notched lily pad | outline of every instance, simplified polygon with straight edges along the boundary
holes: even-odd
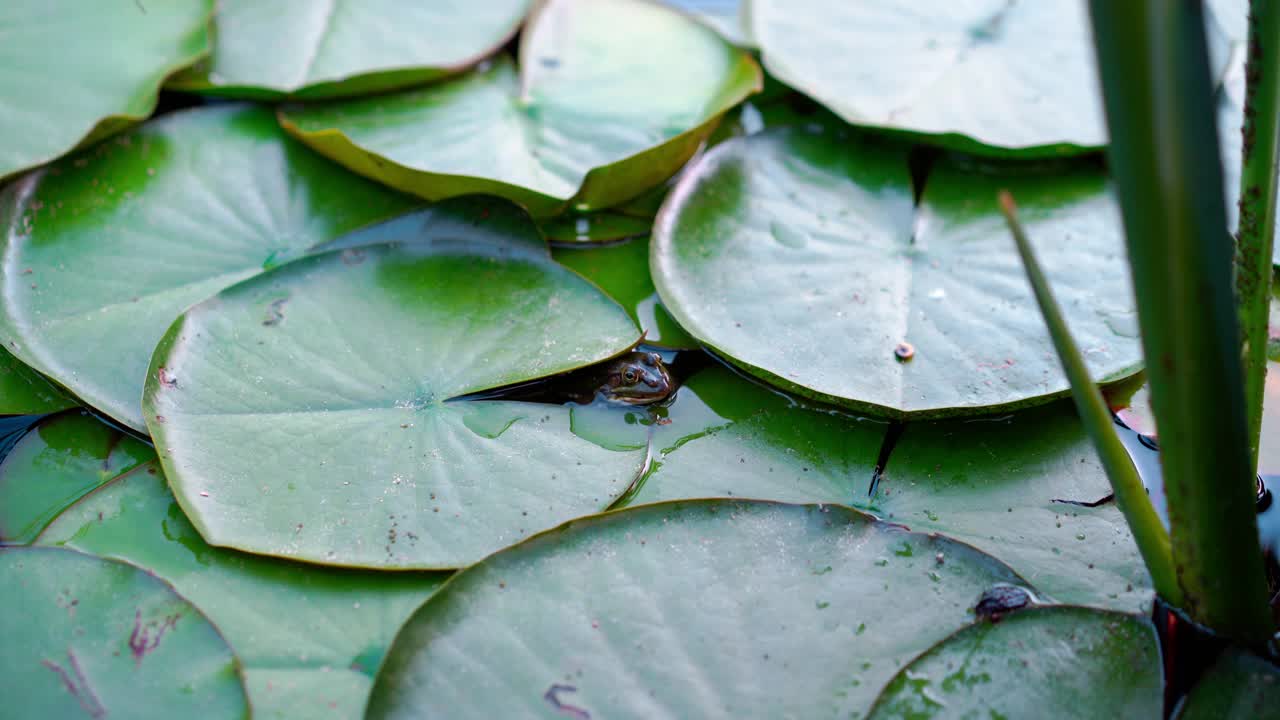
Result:
[[[3,251],[0,281],[6,301],[0,305],[0,335],[10,353],[68,388],[87,403],[136,430],[144,430],[139,399],[150,353],[166,328],[182,310],[233,283],[299,255],[311,247],[372,222],[403,212],[412,206],[407,198],[343,171],[285,136],[268,110],[240,105],[194,109],[169,115],[18,180],[0,192],[0,241]]]
[[[379,719],[439,716],[471,718],[568,716],[575,717],[847,717],[864,711],[900,664],[969,620],[974,599],[990,584],[1022,581],[999,561],[945,538],[907,532],[847,508],[724,501],[696,501],[645,506],[574,521],[493,556],[455,576],[414,614],[398,635],[376,680],[366,717]]]
[[[62,513],[39,537],[39,544],[69,548],[133,563],[170,582],[215,623],[240,660],[255,718],[311,718],[322,714],[352,718],[361,714],[376,669],[400,624],[447,576],[439,573],[382,573],[318,567],[250,555],[206,545],[182,513],[153,461],[96,490]]]
[[[482,4],[448,3],[404,3],[399,0],[335,0],[331,2],[291,2],[287,0],[219,0],[215,23],[213,55],[167,82],[169,88],[224,96],[271,100],[283,97],[333,97],[372,93],[432,81],[472,65],[504,44],[516,32],[532,0],[487,0]]]
[[[1244,651],[1229,648],[1200,679],[1180,705],[1176,717],[1180,720],[1274,720],[1280,717],[1280,669],[1274,664]]]
[[[459,396],[567,371],[617,355],[636,343],[640,334],[621,308],[577,275],[555,263],[530,222],[523,235],[470,243],[412,233],[399,244],[355,246],[305,258],[228,289],[188,311],[172,326],[155,352],[145,392],[146,419],[179,502],[207,542],[254,552],[334,565],[433,569],[459,567],[565,519],[604,509],[631,484],[644,460],[644,451],[606,449],[569,431],[569,407],[504,401],[450,401]]]
[[[0,4],[0,25],[4,35],[0,47],[0,95],[6,106],[0,114],[0,180],[113,134],[147,117],[154,110],[160,85],[169,74],[192,63],[209,52],[208,19],[213,9],[213,0],[164,0],[146,8],[142,3],[122,2],[81,3],[64,0],[7,0]]]
[[[1151,623],[1138,616],[1067,606],[1022,609],[997,623],[979,623],[957,632],[905,666],[882,692],[869,716],[874,720],[891,718],[978,717],[1007,718],[1038,717],[1160,717],[1163,699],[1160,654]]]
[[[6,611],[0,613],[0,690],[7,716],[27,718],[153,718],[198,717],[221,720],[247,718],[250,713],[236,660],[227,644],[200,611],[178,595],[167,584],[135,566],[54,548],[0,548],[0,587]]]
[[[431,200],[469,193],[491,193],[512,199],[539,216],[552,216],[571,206],[583,210],[608,208],[621,203],[666,180],[691,157],[725,112],[760,86],[760,71],[748,54],[727,44],[711,30],[667,8],[637,0],[551,0],[534,11],[522,35],[519,71],[505,55],[455,80],[416,90],[347,102],[283,107],[280,117],[285,128],[322,153],[360,173]]]
[[[59,389],[45,377],[20,361],[0,345],[0,415],[37,414],[57,411],[76,406],[76,402]]]
[[[965,166],[942,162],[927,178],[919,208],[914,208],[905,148],[817,124],[729,140],[708,152],[684,174],[657,219],[651,251],[652,276],[665,306],[689,333],[749,372],[795,393],[868,413],[900,418],[980,414],[1046,402],[1069,391],[995,201],[998,189],[1011,189],[1021,206],[1024,221],[1092,372],[1103,382],[1123,378],[1140,368],[1141,354],[1118,213],[1105,176],[1093,164],[1060,164],[1041,171],[1010,165]]]

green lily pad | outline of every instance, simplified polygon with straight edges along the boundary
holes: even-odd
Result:
[[[876,0],[852,3],[829,0],[755,0],[750,7],[751,32],[761,49],[764,64],[772,75],[818,100],[851,123],[930,135],[932,141],[972,151],[1043,155],[1097,150],[1107,142],[1086,9],[1081,3],[1062,1],[1013,3],[1002,0],[944,4],[926,9],[902,0]]]
[[[1113,501],[1090,507],[1060,502],[1097,503],[1112,491],[1094,450],[1070,403],[1064,402],[982,422],[953,421],[907,425],[890,456],[869,511],[917,531],[940,532],[1000,558],[1026,577],[1045,595],[1057,601],[1129,611],[1147,612],[1152,598],[1149,577],[1124,518]]]
[[[159,88],[165,77],[210,52],[207,22],[214,6],[213,0],[165,0],[147,8],[131,2],[79,3],[62,0],[8,0],[0,5],[0,25],[4,35],[0,47],[0,95],[6,107],[0,113],[0,179],[50,161],[71,150],[111,135],[150,115],[155,107]]]
[[[21,414],[36,414],[53,412],[74,407],[77,403],[57,388],[46,378],[17,359],[0,345],[0,415]]]
[[[136,564],[169,581],[216,624],[241,661],[255,717],[357,717],[361,713],[376,670],[397,629],[410,613],[446,579],[439,573],[380,573],[317,567],[249,555],[206,545],[184,515],[152,462],[100,488],[60,515],[39,537],[40,544],[67,547]]]
[[[1244,651],[1229,648],[1199,681],[1184,700],[1176,716],[1180,720],[1274,720],[1280,717],[1280,672],[1276,665]]]
[[[2,287],[6,301],[0,305],[0,335],[12,354],[71,390],[84,401],[134,429],[144,430],[140,401],[148,358],[165,329],[184,309],[231,284],[298,255],[314,245],[409,208],[409,199],[345,172],[283,135],[268,109],[224,105],[175,113],[20,179],[0,193],[0,240],[3,244]]]
[[[606,449],[570,431],[569,407],[502,401],[447,401],[460,396],[575,369],[623,352],[637,341],[639,333],[621,308],[580,277],[556,264],[530,222],[525,233],[497,243],[407,233],[404,243],[350,248],[301,259],[230,288],[186,312],[170,329],[155,351],[144,398],[147,421],[179,503],[208,543],[332,565],[430,569],[456,568],[569,518],[604,509],[632,483],[644,460],[644,450]]]
[[[1141,617],[1084,608],[1045,607],[1021,610],[996,623],[980,623],[961,630],[903,668],[883,692],[869,716],[873,719],[888,718],[980,717],[1003,718],[1043,717],[1084,718],[1109,717],[1160,718],[1163,698],[1160,656],[1153,627]]]
[[[967,543],[1009,564],[1048,598],[1133,612],[1149,610],[1152,596],[1149,577],[1122,515],[1113,502],[1092,508],[1053,501],[1095,502],[1110,494],[1109,484],[1089,441],[1068,403],[1060,403],[987,422],[960,421],[908,424],[895,442],[878,481],[873,475],[887,425],[818,408],[810,408],[750,382],[721,367],[711,367],[689,378],[666,413],[668,423],[654,426],[652,467],[626,502],[633,504],[702,497],[754,498],[787,502],[847,504],[916,531],[935,532]]]
[[[155,452],[150,446],[103,423],[84,411],[60,414],[39,423],[23,436],[0,463],[0,543],[29,543],[57,515],[89,492],[119,475],[155,457]]]
[[[215,628],[191,605],[162,581],[131,565],[91,557],[69,550],[46,548],[0,548],[0,582],[6,611],[0,614],[0,669],[0,695],[11,718],[153,718],[198,717],[214,720],[249,717],[249,708],[233,654]]]
[[[652,444],[653,464],[628,504],[706,497],[749,498],[801,503],[865,504],[887,425],[815,408],[806,408],[773,391],[743,379],[724,367],[714,366],[698,372],[686,382],[666,412],[667,423],[655,426]]]
[[[455,576],[414,614],[397,637],[377,678],[366,716],[371,719],[431,717],[724,717],[846,717],[865,710],[899,664],[967,621],[976,598],[994,583],[1020,580],[996,560],[945,538],[906,532],[846,508],[721,501],[700,501],[646,506],[578,520],[491,557]],[[939,551],[949,559],[944,565],[934,562]]]
[[[675,174],[718,123],[720,115],[759,87],[761,73],[749,55],[728,45],[712,31],[670,9],[638,0],[560,0],[540,6],[532,15],[521,39],[519,73],[506,55],[453,81],[411,91],[348,102],[283,107],[280,118],[285,128],[322,153],[367,176],[431,200],[469,193],[489,193],[513,199],[538,216],[552,216],[571,206],[580,210],[606,209],[630,199]]]
[[[678,325],[658,299],[648,268],[649,244],[648,236],[606,246],[555,248],[552,253],[557,262],[576,271],[597,285],[626,309],[628,315],[645,331],[645,343],[667,348],[682,349],[697,348],[697,342]]]
[[[940,163],[927,178],[919,209],[914,207],[905,149],[815,124],[729,140],[708,152],[682,178],[656,222],[651,251],[652,274],[663,304],[690,334],[751,373],[798,394],[869,413],[898,418],[978,414],[1042,403],[1069,391],[995,200],[998,189],[1012,190],[1075,337],[1096,377],[1111,382],[1139,369],[1141,353],[1118,213],[1105,176],[1092,164],[1060,163],[1038,170],[1016,165]]]
[[[741,47],[752,47],[753,43],[750,38],[746,17],[746,8],[742,0],[660,0],[665,4],[684,12],[713,28],[729,41]]]
[[[515,33],[528,10],[532,0],[488,0],[482,4],[440,3],[404,3],[397,0],[337,0],[325,3],[278,0],[219,0],[216,17],[215,47],[210,57],[166,83],[170,88],[224,96],[260,99],[334,97],[373,93],[432,81],[466,68],[498,49]]]

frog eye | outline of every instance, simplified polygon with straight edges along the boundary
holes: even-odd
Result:
[[[628,369],[623,372],[623,377],[626,382],[635,382],[637,378],[636,372],[632,369]]]

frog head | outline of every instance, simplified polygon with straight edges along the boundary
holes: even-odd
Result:
[[[649,404],[658,402],[667,398],[675,388],[659,354],[651,352],[633,352],[620,357],[609,364],[605,380],[597,392],[607,400],[634,405]]]

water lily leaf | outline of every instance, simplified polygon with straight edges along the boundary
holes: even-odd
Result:
[[[1275,665],[1247,652],[1229,648],[1199,681],[1184,700],[1176,717],[1182,720],[1216,719],[1221,720],[1273,720],[1280,717],[1280,672]]]
[[[742,47],[752,47],[753,43],[750,37],[745,14],[746,8],[741,0],[661,0],[665,4],[683,11],[714,29],[731,42]]]
[[[1058,164],[1041,172],[1001,164],[972,168],[942,162],[928,177],[918,211],[914,208],[905,150],[816,125],[732,139],[709,151],[682,178],[656,222],[650,259],[654,280],[664,305],[688,332],[750,373],[798,394],[874,414],[902,418],[984,413],[1042,403],[1069,391],[994,200],[998,189],[1007,188],[1017,197],[1028,230],[1095,377],[1110,382],[1140,368],[1141,352],[1118,212],[1104,175],[1091,164]]]
[[[501,401],[454,401],[450,398],[575,369],[624,352],[640,335],[621,308],[576,274],[555,263],[530,222],[526,232],[503,245],[407,235],[403,244],[357,247],[304,258],[235,286],[184,313],[157,347],[144,396],[147,421],[179,503],[210,544],[335,565],[431,569],[461,567],[548,526],[605,508],[631,484],[644,460],[644,449],[620,451],[599,446],[570,431],[567,406]]]
[[[56,387],[46,378],[14,357],[0,345],[0,414],[37,414],[57,411],[74,407],[77,403]]]
[[[645,506],[578,520],[489,558],[455,576],[415,613],[398,635],[376,680],[366,718],[607,716],[614,717],[846,717],[865,710],[899,664],[970,619],[973,602],[991,583],[1020,581],[996,560],[948,539],[907,532],[843,507],[797,506],[726,501],[699,501]],[[933,559],[940,551],[950,559],[941,566]]]
[[[242,663],[255,717],[314,717],[321,713],[346,718],[360,715],[377,666],[401,623],[447,577],[438,573],[379,573],[328,568],[254,556],[207,545],[179,509],[155,463],[149,463],[103,486],[60,515],[39,537],[40,544],[66,547],[135,564],[170,582],[216,624]]]
[[[166,83],[171,88],[224,96],[269,99],[284,97],[333,97],[372,93],[432,81],[470,66],[501,47],[516,31],[532,0],[487,0],[483,5],[456,3],[404,3],[397,0],[336,0],[328,3],[292,2],[285,0],[219,0],[216,17],[215,47],[210,57]]]
[[[535,9],[522,36],[519,72],[506,56],[455,80],[416,90],[347,102],[282,108],[281,121],[286,128],[320,152],[371,178],[432,200],[468,193],[491,193],[517,201],[539,216],[552,216],[571,206],[581,210],[604,209],[621,203],[666,180],[690,158],[724,112],[760,86],[760,71],[749,55],[730,46],[710,30],[670,9],[638,0],[554,0]]]
[[[904,667],[882,693],[869,716],[873,719],[888,718],[981,717],[1004,718],[1053,716],[1079,718],[1106,717],[1161,717],[1162,687],[1160,656],[1153,627],[1142,617],[1077,607],[1045,607],[1021,610],[996,623],[980,623],[961,630]]]
[[[756,498],[787,502],[847,504],[916,531],[936,532],[970,544],[1010,565],[1048,598],[1133,612],[1150,609],[1150,580],[1124,520],[1112,502],[1091,508],[1054,501],[1063,500],[1092,503],[1106,497],[1111,490],[1091,445],[1069,405],[1060,403],[987,422],[960,421],[908,424],[894,442],[879,480],[873,478],[887,425],[819,408],[810,408],[742,378],[722,367],[711,367],[689,378],[666,413],[666,423],[654,426],[652,468],[627,500],[629,504],[702,497]]]
[[[648,268],[649,240],[647,236],[616,244],[598,247],[561,247],[553,250],[553,255],[558,262],[576,271],[597,285],[626,309],[627,313],[645,332],[645,343],[667,348],[684,349],[696,348],[698,343],[681,328],[662,305],[657,296]]]
[[[668,422],[654,427],[652,468],[629,500],[630,504],[703,497],[755,498],[787,502],[865,504],[887,424],[863,420],[823,409],[808,409],[771,390],[745,380],[724,367],[716,366],[702,370],[686,381],[666,413]]]
[[[210,52],[207,22],[213,8],[213,0],[168,0],[146,8],[132,2],[82,3],[69,0],[6,0],[0,7],[0,27],[5,35],[0,45],[0,98],[5,98],[5,106],[0,112],[0,179],[50,161],[77,147],[97,141],[147,117],[155,108],[158,90],[165,77]]]
[[[1063,402],[984,422],[954,421],[908,425],[894,448],[869,509],[881,517],[919,531],[941,532],[1002,559],[1054,600],[1131,611],[1148,611],[1151,600],[1150,580],[1125,521],[1114,502],[1102,502],[1112,491],[1094,450],[1069,402]]]
[[[89,492],[119,475],[156,457],[150,446],[100,421],[84,410],[56,415],[34,425],[12,448],[0,463],[0,543],[29,543],[57,515]]]
[[[0,614],[0,668],[0,694],[4,696],[5,712],[15,717],[228,718],[249,718],[249,709],[235,657],[215,628],[191,605],[162,581],[133,566],[54,548],[0,548],[0,580],[6,611]]]
[[[14,182],[0,194],[0,240],[3,244],[2,286],[6,302],[0,304],[0,335],[13,355],[64,385],[89,404],[134,429],[145,430],[139,403],[150,351],[174,318],[190,305],[235,282],[298,255],[313,246],[371,222],[402,212],[411,206],[406,198],[343,171],[283,135],[268,110],[237,105],[196,109],[170,115]]]

